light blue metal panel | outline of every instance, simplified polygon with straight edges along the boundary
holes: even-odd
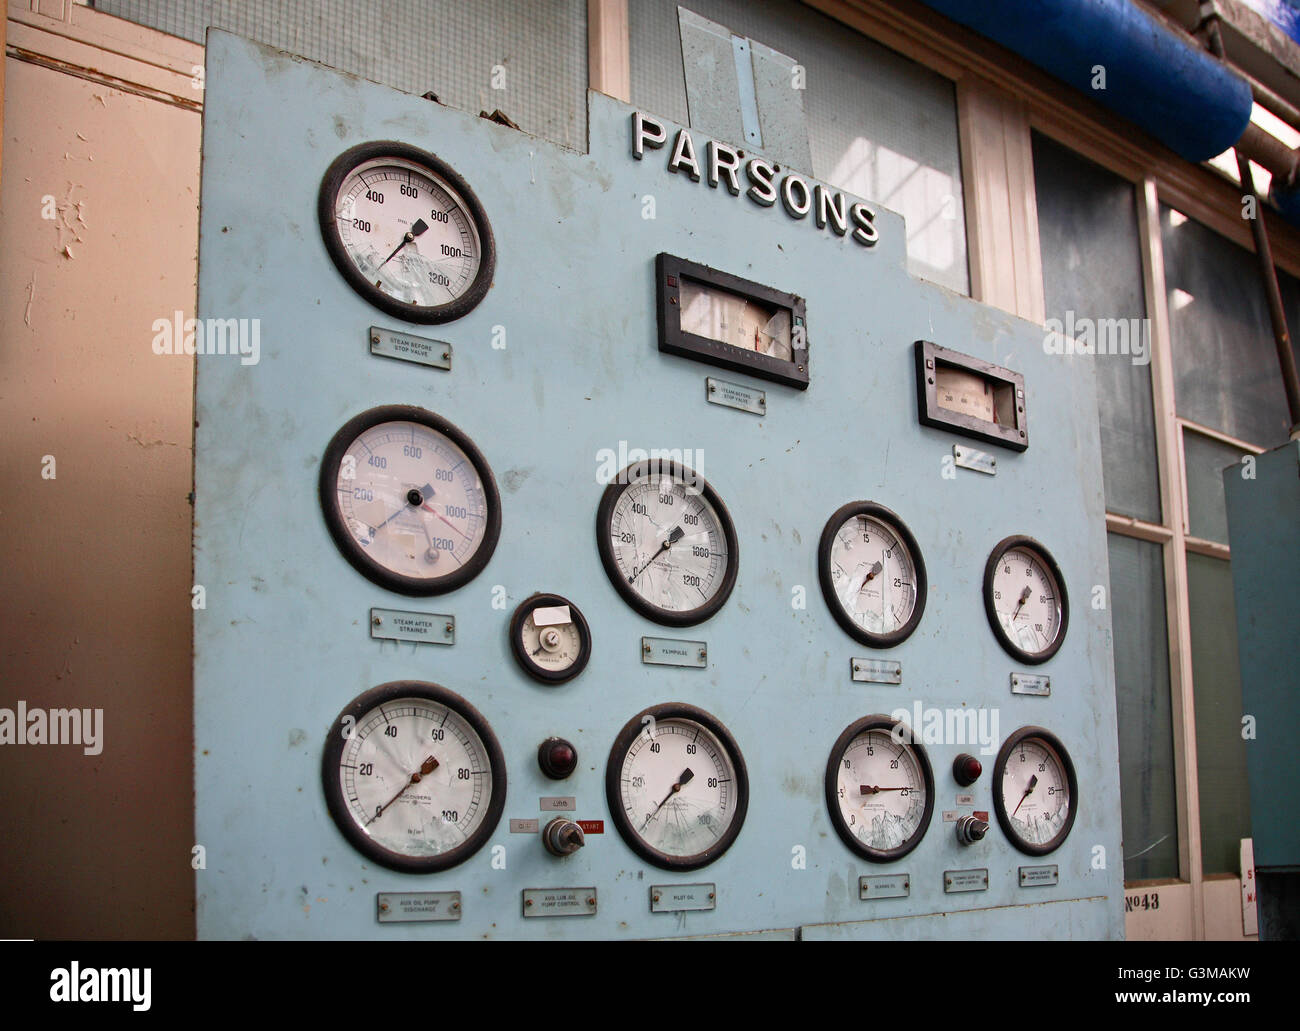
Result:
[[[702,935],[966,910],[972,934],[989,936],[1122,935],[1119,787],[1108,612],[1089,605],[1093,585],[1107,582],[1095,391],[1088,360],[1044,354],[1041,330],[905,274],[903,220],[882,210],[874,249],[666,170],[669,148],[630,157],[630,108],[592,93],[590,155],[573,154],[526,135],[215,32],[209,36],[200,250],[200,316],[260,318],[261,362],[200,357],[197,378],[195,564],[208,604],[195,614],[196,827],[207,865],[195,874],[201,937],[561,938]],[[914,705],[996,713],[1001,737],[1030,722],[1056,731],[1073,754],[1082,793],[1072,836],[1048,861],[1060,865],[1059,885],[1021,890],[1015,871],[1029,862],[994,827],[981,845],[962,849],[940,811],[957,808],[950,766],[963,744],[929,744],[938,798],[929,834],[905,861],[876,868],[851,856],[829,825],[822,788],[828,749],[857,716]],[[430,679],[464,695],[493,723],[510,771],[505,815],[491,844],[505,846],[505,869],[494,868],[489,847],[454,869],[427,877],[394,873],[365,862],[334,829],[319,790],[319,757],[333,717],[360,691],[399,678]],[[314,217],[319,178],[341,150],[365,140],[397,138],[439,154],[472,184],[491,219],[499,249],[495,285],[473,313],[430,334],[454,344],[450,373],[368,356],[365,328],[391,324],[346,287],[327,257]],[[502,488],[501,542],[485,572],[458,592],[420,602],[391,595],[356,574],[331,543],[315,495],[320,455],[333,433],[353,414],[384,403],[422,404],[457,423],[483,450]],[[750,811],[734,847],[707,868],[676,875],[646,866],[607,825],[574,857],[557,861],[532,836],[506,833],[508,818],[538,818],[540,795],[576,795],[579,818],[609,820],[602,775],[616,731],[645,706],[678,699],[709,709],[734,733],[751,771]],[[736,590],[716,617],[679,635],[644,620],[620,600],[600,566],[594,536],[599,450],[627,447],[693,448],[732,513],[741,542]],[[706,404],[704,378],[718,370],[657,351],[652,260],[664,250],[806,297],[812,385],[803,393],[768,383],[765,417]],[[817,588],[816,541],[831,512],[860,497],[893,507],[917,535],[930,576],[929,604],[916,634],[884,656],[903,663],[901,687],[851,682],[848,659],[864,651],[834,624]],[[917,424],[911,344],[924,337],[1024,373],[1032,430],[1028,452],[999,454],[997,476],[945,471],[955,437]],[[984,615],[980,583],[989,549],[1008,533],[1031,533],[1056,553],[1075,603],[1067,641],[1050,663],[1051,698],[1010,695],[1011,661],[995,642]],[[564,593],[586,612],[596,647],[586,672],[558,689],[533,683],[512,662],[505,633],[513,606],[538,589]],[[457,640],[450,648],[371,641],[365,621],[372,606],[453,613]],[[376,924],[376,891],[461,890],[465,916],[455,924]],[[522,920],[522,888],[596,885],[597,917]],[[643,634],[707,640],[707,670],[642,665],[638,659]],[[650,884],[715,882],[717,909],[683,915],[650,914]],[[560,786],[541,777],[536,745],[552,733],[571,738],[580,750],[580,771]],[[907,871],[913,882],[909,899],[859,902],[858,876]],[[944,870],[987,866],[989,891],[945,896]],[[973,786],[977,809],[992,810],[989,772]],[[494,584],[509,592],[508,609],[493,608]],[[492,348],[494,327],[504,327],[506,348]]]

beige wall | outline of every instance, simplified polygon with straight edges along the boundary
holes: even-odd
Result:
[[[151,323],[178,310],[194,313],[200,120],[188,70],[202,59],[201,48],[175,40],[154,56],[133,26],[119,40],[94,33],[108,17],[77,7],[55,20],[25,13],[9,23],[5,65],[3,178],[0,182],[0,480],[6,487],[0,499],[0,707],[103,709],[102,754],[87,755],[76,745],[0,746],[0,937],[176,938],[193,936],[193,831],[189,492],[192,479],[192,358],[153,355]],[[46,455],[54,457],[54,479],[41,475]],[[156,88],[171,81],[177,100]],[[134,92],[135,78],[151,84]]]

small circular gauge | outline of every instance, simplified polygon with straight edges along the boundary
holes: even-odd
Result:
[[[463,316],[480,302],[492,283],[495,266],[494,236],[482,206],[466,182],[439,158],[400,142],[378,141],[351,148],[333,161],[322,180],[318,200],[318,214],[324,241],[333,262],[350,285],[373,306],[393,316],[417,323],[444,323]]]
[[[908,854],[919,844],[930,823],[934,802],[934,780],[928,756],[907,725],[885,715],[870,715],[854,722],[844,730],[833,746],[828,761],[825,784],[827,803],[833,824],[847,847],[871,862],[892,862]]]
[[[506,773],[501,747],[484,717],[462,697],[433,683],[400,681],[381,685],[359,696],[340,713],[330,730],[322,761],[323,786],[330,815],[349,842],[373,861],[403,872],[422,873],[446,869],[467,859],[490,838],[502,814],[506,791]]]
[[[626,724],[617,737],[608,760],[606,782],[608,802],[615,826],[628,845],[641,857],[662,869],[691,870],[715,861],[734,841],[744,822],[748,800],[747,768],[733,737],[719,721],[703,710],[678,702],[649,707]]]
[[[649,460],[627,466],[605,490],[597,514],[598,549],[604,568],[615,588],[633,608],[651,620],[670,626],[690,626],[708,619],[722,607],[734,587],[738,561],[738,542],[730,515],[716,491],[696,472],[676,462]]]
[[[1026,726],[1011,734],[998,752],[993,771],[994,806],[998,821],[1011,843],[1020,851],[1033,856],[1045,855],[1060,847],[1070,832],[1078,810],[1078,787],[1074,767],[1067,751],[1056,736],[1040,727]]]
[[[984,602],[990,625],[1003,648],[1016,659],[1027,664],[1043,663],[1056,654],[1064,640],[1068,624],[1068,600],[1063,576],[1056,561],[1040,543],[1027,536],[1013,535],[996,544],[987,562],[984,577]]]
[[[913,534],[891,510],[871,502],[852,502],[838,509],[825,525],[819,545],[819,575],[824,597],[835,619],[850,636],[871,647],[888,648],[903,642],[916,628],[924,610],[927,593],[926,571],[920,551]]]
[[[437,595],[463,586],[485,567],[497,544],[501,522],[499,493],[487,462],[469,438],[450,422],[422,408],[395,405],[372,409],[353,418],[334,435],[322,458],[319,488],[323,511],[330,533],[345,557],[358,571],[384,588],[410,595]]]
[[[591,634],[587,623],[580,610],[564,597],[551,594],[535,594],[523,602],[515,611],[509,630],[511,647],[517,661],[528,674],[541,681],[553,684],[562,683],[578,675],[586,666],[591,654]]]

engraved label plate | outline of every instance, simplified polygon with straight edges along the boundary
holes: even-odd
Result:
[[[524,889],[522,893],[522,913],[525,918],[539,917],[582,916],[596,915],[597,909],[597,895],[595,887],[580,887],[576,888],[544,888]]]
[[[944,893],[955,893],[979,891],[986,891],[989,885],[988,872],[986,868],[979,869],[955,870],[948,870],[944,872]]]
[[[762,416],[766,413],[765,391],[750,387],[725,381],[711,377],[706,377],[706,398],[709,403],[724,406]]]
[[[960,445],[953,445],[953,454],[955,464],[960,467],[990,475],[996,475],[996,458],[988,453]]]
[[[457,921],[461,920],[461,893],[457,891],[438,891],[434,892],[414,892],[378,893],[376,897],[378,922],[384,923]]]
[[[539,819],[509,819],[509,833],[534,834],[539,833],[540,823]]]
[[[651,912],[678,912],[714,910],[716,901],[716,885],[712,883],[656,885],[650,888]]]
[[[1013,694],[1044,696],[1050,696],[1050,676],[1021,673],[1010,674],[1011,690]]]
[[[962,794],[958,793],[956,797],[956,804],[960,806],[973,806],[975,803],[974,794]]]
[[[1058,884],[1058,866],[1054,864],[1039,866],[1025,866],[1019,867],[1019,884],[1020,888],[1044,886],[1053,886]]]
[[[906,898],[910,896],[910,875],[903,873],[879,876],[863,876],[859,878],[859,899],[864,900],[890,898]]]
[[[955,823],[964,815],[959,811],[942,811],[942,822],[947,823]]]
[[[692,641],[642,637],[642,663],[699,668],[707,668],[707,643],[702,641]]]
[[[370,632],[372,639],[404,641],[450,645],[455,644],[455,617],[450,615],[372,608],[370,612]]]
[[[541,812],[571,812],[576,810],[576,796],[543,796],[539,799]]]
[[[446,342],[371,326],[368,333],[370,352],[373,354],[447,370],[451,369],[452,345]]]
[[[852,658],[851,663],[851,675],[853,681],[886,684],[901,684],[901,663],[897,661],[862,658]]]

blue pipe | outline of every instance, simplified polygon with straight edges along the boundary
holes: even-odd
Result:
[[[1251,116],[1253,97],[1247,81],[1200,48],[1193,47],[1127,0],[920,0],[930,8],[1009,49],[1138,126],[1190,162],[1202,162],[1233,146],[1244,132]],[[1105,89],[1093,88],[1099,68],[1104,69]]]

